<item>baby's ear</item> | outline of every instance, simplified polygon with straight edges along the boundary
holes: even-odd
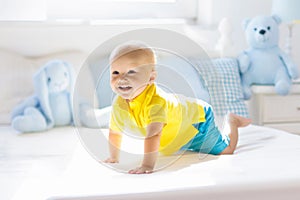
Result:
[[[152,83],[154,82],[157,76],[157,72],[154,68],[151,72],[150,78],[149,82]]]

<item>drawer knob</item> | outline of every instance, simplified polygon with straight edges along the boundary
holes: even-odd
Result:
[[[297,107],[297,110],[300,111],[300,107]]]

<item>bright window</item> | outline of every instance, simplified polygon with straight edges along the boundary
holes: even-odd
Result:
[[[45,20],[47,19],[46,6],[46,0],[0,0],[0,20],[3,21],[38,21]]]
[[[184,19],[189,20],[197,18],[197,0],[0,0],[0,20],[32,21],[41,21],[46,20],[50,21],[61,20],[129,20],[154,19]]]

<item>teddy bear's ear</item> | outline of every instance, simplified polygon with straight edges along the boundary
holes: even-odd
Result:
[[[272,15],[273,20],[274,19],[277,24],[280,24],[282,22],[281,18],[277,15]]]
[[[251,20],[252,19],[244,19],[242,23],[242,26],[245,31],[247,27]]]

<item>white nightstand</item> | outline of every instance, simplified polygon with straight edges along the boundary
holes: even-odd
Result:
[[[293,84],[289,95],[285,96],[281,96],[275,93],[275,90],[273,86],[252,86],[252,96],[248,103],[250,116],[253,120],[253,124],[267,126],[287,131],[293,133],[300,134],[300,84]]]

